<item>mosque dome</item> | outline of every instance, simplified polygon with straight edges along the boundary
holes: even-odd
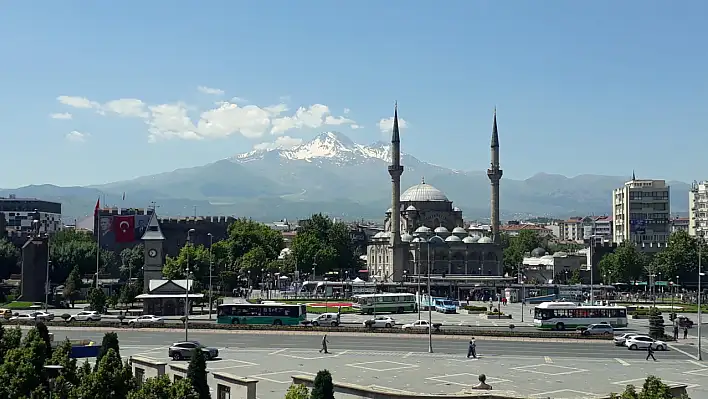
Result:
[[[426,226],[421,226],[415,230],[415,233],[418,234],[429,234],[431,233],[431,229]]]
[[[560,257],[567,257],[568,255],[568,253],[566,252],[560,251],[553,254],[553,257],[559,258]]]
[[[392,208],[387,208],[389,209],[385,212],[388,214],[392,213]]]
[[[451,235],[444,240],[447,242],[461,242],[462,240],[458,237],[454,235]]]
[[[414,207],[416,206],[410,205],[406,208],[406,211],[415,211],[418,210]]]
[[[464,228],[460,227],[455,227],[452,232],[454,234],[467,234],[467,232]]]
[[[413,236],[407,233],[405,233],[401,235],[401,241],[404,242],[410,242],[413,240]]]
[[[375,238],[381,238],[383,236],[383,232],[379,232],[377,233],[372,237]]]
[[[410,187],[401,195],[400,200],[406,202],[449,202],[449,200],[443,192],[432,186],[423,182],[423,183]]]
[[[531,256],[534,257],[539,258],[545,255],[546,253],[545,249],[538,247],[531,251]]]
[[[464,237],[462,241],[467,244],[477,243],[478,239],[478,237],[466,236],[468,237]]]
[[[436,228],[435,227],[434,232],[436,234],[449,234],[449,230],[443,226],[440,226]]]
[[[477,242],[477,243],[482,244],[489,244],[493,243],[492,239],[490,237],[484,236],[485,237],[481,237]]]
[[[459,207],[455,206],[453,209],[454,212],[460,212],[462,211]]]

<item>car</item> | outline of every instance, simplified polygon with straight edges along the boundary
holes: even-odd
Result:
[[[624,346],[627,339],[638,334],[634,333],[622,333],[624,334],[616,335],[613,340],[613,341],[616,346]]]
[[[391,328],[396,325],[396,321],[392,317],[388,316],[379,316],[372,319],[367,320],[362,324],[366,327],[375,328]]]
[[[598,323],[600,324],[592,324],[587,326],[587,328],[580,333],[587,336],[592,335],[610,335],[614,333],[614,330],[612,326],[608,324]]]
[[[430,325],[427,320],[418,320],[412,323],[404,324],[402,327],[403,330],[407,330],[422,329],[426,330],[430,328]]]
[[[180,341],[172,344],[168,350],[168,356],[174,360],[190,359],[196,350],[201,350],[204,354],[207,360],[216,359],[219,354],[218,349],[207,347],[196,341]]]
[[[313,326],[317,327],[318,326],[326,326],[337,327],[340,323],[340,314],[336,313],[323,313],[316,318],[311,322]]]
[[[35,321],[35,319],[32,315],[28,314],[19,314],[18,316],[14,316],[9,319],[11,321]]]
[[[692,320],[685,316],[680,316],[678,317],[677,317],[675,322],[678,323],[679,328],[680,327],[693,328],[694,324]]]
[[[4,319],[8,320],[12,318],[13,317],[13,313],[12,310],[8,309],[0,309],[0,314]]]
[[[69,320],[70,322],[77,321],[100,321],[101,319],[101,314],[95,311],[82,311],[74,315],[70,316]]]
[[[629,337],[625,340],[625,345],[629,350],[646,349],[650,346],[655,350],[659,351],[663,351],[667,350],[667,344],[662,341],[656,340],[648,336],[638,335],[633,336]]]
[[[164,324],[164,319],[160,317],[158,317],[154,315],[144,315],[138,317],[134,319],[129,320],[128,323],[129,325],[148,324]]]
[[[46,312],[41,311],[38,311],[34,312],[30,312],[29,315],[33,317],[37,320],[44,321],[51,321],[55,318],[54,314],[53,314]]]

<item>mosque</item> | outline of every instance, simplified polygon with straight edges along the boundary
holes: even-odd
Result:
[[[370,280],[378,282],[402,282],[430,274],[438,279],[482,278],[489,279],[503,276],[503,255],[499,240],[499,184],[502,174],[499,163],[499,144],[495,109],[491,145],[491,165],[487,172],[491,185],[491,236],[481,236],[469,233],[465,228],[462,211],[452,203],[444,193],[424,181],[400,194],[400,177],[404,169],[400,162],[400,136],[396,107],[392,137],[392,164],[388,168],[392,181],[392,207],[386,212],[383,231],[375,234],[367,246],[367,266]]]

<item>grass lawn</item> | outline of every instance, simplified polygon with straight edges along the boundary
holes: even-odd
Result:
[[[674,303],[674,311],[678,313],[697,313],[699,307],[695,304]],[[640,307],[648,309],[654,306],[652,303],[619,303],[616,305],[623,306],[633,306],[638,308]],[[663,312],[671,312],[671,303],[658,303],[657,301],[656,305],[659,306],[659,310]],[[708,312],[708,305],[701,305],[701,312]]]
[[[326,307],[328,308],[320,307],[314,307],[308,306],[307,308],[307,312],[310,313],[314,314],[329,313],[336,313],[340,310],[339,309],[338,307]],[[346,307],[342,307],[341,309],[341,313],[343,314],[354,313],[358,313],[354,309]]]
[[[1,306],[7,309],[29,309],[33,304],[33,302],[21,301],[15,301]]]

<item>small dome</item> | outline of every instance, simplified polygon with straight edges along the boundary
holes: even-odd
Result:
[[[431,229],[426,226],[422,226],[418,228],[415,231],[416,234],[429,234],[431,233]]]
[[[493,243],[492,239],[489,237],[485,236],[478,239],[477,243],[482,244],[489,244]]]
[[[383,232],[379,232],[377,233],[372,237],[375,238],[381,238],[383,234]]]
[[[382,236],[380,237],[385,238],[390,238],[391,236],[391,232],[382,232]]]
[[[435,235],[436,236],[431,237],[428,243],[434,247],[445,246],[445,242],[443,238],[439,236]]]
[[[406,202],[423,202],[440,201],[449,202],[449,201],[445,194],[436,188],[426,183],[422,183],[417,185],[416,185],[409,188],[401,195],[400,200]]]
[[[410,242],[413,240],[413,236],[407,233],[405,233],[401,235],[401,241],[404,242]]]
[[[542,259],[553,259],[553,255],[545,255],[540,258]]]
[[[461,209],[458,207],[454,207],[453,210],[455,212],[461,212]]]
[[[553,254],[553,257],[566,257],[569,255],[566,252],[560,251]]]
[[[545,255],[546,253],[545,249],[538,247],[531,251],[531,256],[534,257],[541,257]]]
[[[444,240],[447,242],[461,242],[462,240],[458,237],[454,235],[451,235]]]
[[[385,212],[388,214],[392,213],[392,208],[387,208],[389,209]]]
[[[466,236],[468,237],[464,237],[462,241],[467,244],[477,243],[477,242],[479,238],[478,237]]]
[[[442,226],[438,226],[440,227],[435,228],[434,233],[439,234],[449,234],[449,230]]]
[[[409,205],[406,209],[406,211],[417,211],[417,210],[413,205]]]
[[[452,232],[454,234],[467,234],[467,232],[464,228],[460,227],[455,227]]]
[[[417,244],[423,243],[427,242],[424,238],[420,237],[416,237],[410,242]]]

